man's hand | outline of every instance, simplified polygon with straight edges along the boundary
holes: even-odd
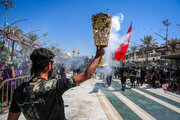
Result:
[[[95,58],[100,57],[102,57],[105,53],[105,49],[104,51],[103,47],[99,47],[99,49],[97,46],[96,54]]]

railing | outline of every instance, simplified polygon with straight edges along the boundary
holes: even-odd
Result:
[[[23,76],[14,78],[7,79],[0,83],[0,106],[1,104],[0,109],[0,114],[9,108],[9,107],[11,103],[12,98],[14,89],[15,89],[21,84],[24,82],[27,82],[29,80],[30,76],[29,75],[25,75],[27,76]]]

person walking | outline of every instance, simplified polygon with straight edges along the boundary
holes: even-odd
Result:
[[[140,68],[137,68],[136,74],[136,78],[137,82],[136,85],[139,85],[140,82],[141,72]]]
[[[153,65],[151,73],[151,84],[153,88],[156,88],[155,82],[157,77],[156,70],[155,72],[155,67]]]
[[[145,72],[145,67],[142,67],[141,72],[141,76],[140,81],[141,87],[145,81],[146,71]]]
[[[108,86],[106,87],[110,87],[112,79],[112,75],[108,74],[110,75],[107,75],[106,81],[107,79],[107,84]]]
[[[121,71],[121,78],[122,90],[125,91],[126,85],[126,81],[127,73],[127,69],[124,67],[122,67],[120,71]]]
[[[136,73],[135,67],[132,67],[130,71],[130,76],[131,88],[135,88],[135,85]]]

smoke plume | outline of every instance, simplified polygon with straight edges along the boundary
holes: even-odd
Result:
[[[108,64],[108,66],[104,68],[105,70],[103,71],[107,72],[104,74],[109,75],[114,73],[114,67],[118,67],[121,66],[120,62],[115,60],[114,58],[114,54],[116,50],[120,47],[121,44],[126,42],[129,35],[128,34],[123,36],[122,36],[118,33],[121,29],[121,23],[123,22],[124,18],[123,14],[118,14],[120,15],[113,16],[112,19],[112,26],[111,30],[110,35],[108,46],[106,49],[106,52],[105,57],[106,61]]]

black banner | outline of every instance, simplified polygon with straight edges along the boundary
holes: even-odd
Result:
[[[143,52],[146,54],[151,53],[153,53],[153,50],[151,49],[147,49]]]
[[[168,46],[162,46],[164,47],[160,47],[156,48],[156,52],[161,52],[170,50],[168,48]]]

